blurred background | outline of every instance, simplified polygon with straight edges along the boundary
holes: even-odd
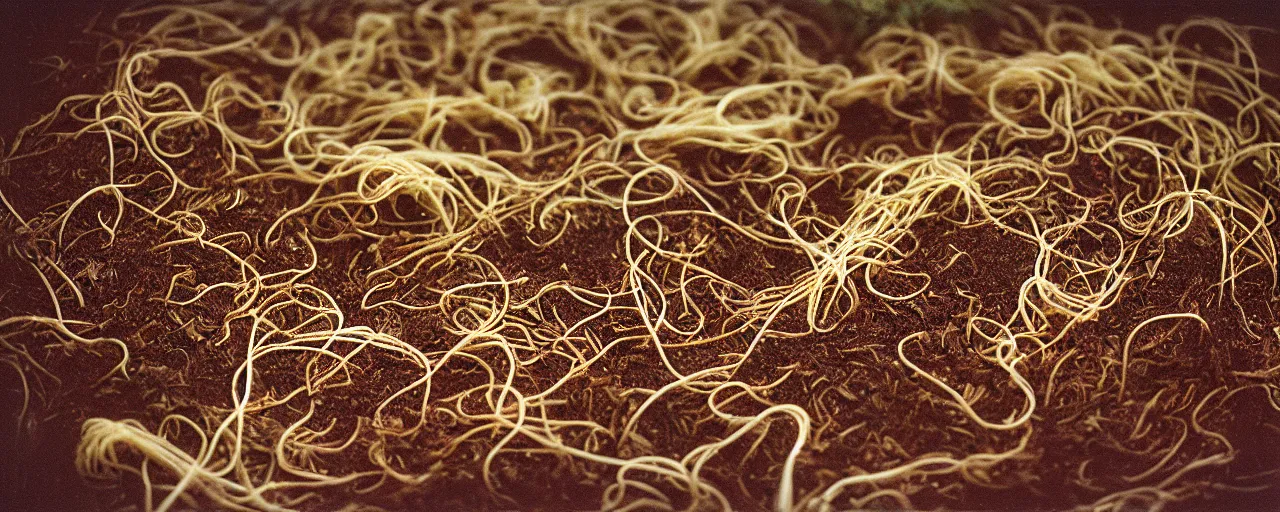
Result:
[[[86,72],[91,71],[96,41],[83,31],[94,19],[109,20],[112,14],[139,2],[135,0],[0,0],[0,66],[0,138],[9,143],[15,131],[55,105],[58,100],[70,93],[82,91]],[[1222,17],[1232,23],[1270,28],[1270,33],[1256,32],[1256,47],[1265,68],[1280,71],[1280,23],[1280,3],[1275,0],[1070,0],[1065,3],[1082,6],[1096,15],[1099,24],[1108,25],[1113,17],[1124,27],[1149,32],[1161,24],[1182,20],[1195,15]],[[55,55],[68,59],[68,71],[44,80],[53,70],[54,61],[43,60]],[[159,3],[153,0],[144,3]]]

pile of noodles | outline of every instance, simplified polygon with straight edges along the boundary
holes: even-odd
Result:
[[[752,506],[742,495],[777,510],[926,505],[913,499],[962,487],[1034,487],[1046,431],[1070,440],[1116,434],[1146,469],[1122,478],[1090,479],[1088,465],[1067,469],[1079,505],[1150,507],[1200,494],[1240,453],[1207,419],[1225,414],[1227,400],[1261,402],[1280,411],[1278,335],[1264,324],[1243,340],[1217,340],[1197,305],[1148,316],[1100,357],[1103,341],[1071,335],[1135,292],[1130,284],[1160,271],[1152,249],[1196,231],[1214,248],[1214,305],[1239,305],[1241,275],[1262,271],[1275,284],[1280,111],[1242,29],[1211,19],[1164,27],[1153,35],[1100,27],[1078,10],[1011,6],[983,26],[885,27],[848,55],[837,55],[827,27],[772,2],[619,0],[474,2],[381,0],[250,2],[224,1],[138,7],[115,19],[105,53],[120,57],[105,93],[75,96],[19,135],[8,161],[46,158],[69,140],[96,140],[105,155],[93,185],[76,190],[79,199],[25,214],[13,205],[22,190],[4,189],[8,229],[45,241],[22,253],[48,290],[54,313],[3,319],[3,358],[28,382],[59,374],[29,339],[33,331],[119,359],[110,380],[129,376],[145,333],[105,336],[66,308],[85,307],[85,270],[61,256],[76,244],[109,247],[145,225],[160,229],[145,254],[183,253],[204,261],[123,307],[197,310],[216,325],[194,343],[228,355],[217,403],[171,403],[143,416],[94,417],[84,422],[76,466],[88,476],[136,475],[148,511],[203,504],[238,511],[376,504],[378,494],[443,480],[479,480],[501,507],[524,503],[507,492],[524,456],[569,468],[552,478],[599,489],[581,508],[713,509]],[[888,381],[838,383],[803,365],[747,372],[764,349],[821,352],[820,335],[842,332],[870,300],[902,310],[937,291],[934,274],[905,266],[921,243],[915,227],[936,222],[967,228],[986,226],[1035,252],[1009,313],[980,308],[899,340],[864,370]],[[1188,342],[1249,344],[1266,363],[1219,387],[1139,384],[1141,354],[1175,333]],[[505,237],[520,237],[536,248],[572,247],[584,226],[597,226],[614,245],[581,248],[616,257],[619,279],[543,279],[511,273],[504,261],[528,255],[485,249]],[[857,424],[828,405],[891,382],[909,400],[948,413],[949,424],[925,424],[908,409],[864,403],[873,418]],[[997,373],[993,386],[973,386],[946,370],[943,327],[973,348],[963,356]],[[731,239],[735,254],[789,254],[800,267],[749,278],[718,260]],[[233,227],[211,221],[274,192],[288,206]],[[927,449],[893,447],[895,435],[930,428],[957,436]],[[216,174],[192,177],[179,162],[203,149],[216,149]],[[1049,422],[1085,402],[1132,412],[1101,422],[1086,415]],[[648,381],[616,372],[624,353],[652,356]],[[683,416],[683,439],[655,438],[654,415]],[[867,455],[836,468],[822,462],[833,444]],[[774,390],[799,380],[812,394],[804,399],[774,399]],[[1103,191],[1087,194],[1079,168],[1102,168]],[[737,489],[729,477],[739,465],[764,487]],[[325,272],[363,284],[363,289],[325,289]],[[359,318],[420,318],[424,324],[355,321]],[[584,393],[613,405],[582,408]],[[958,248],[946,266],[970,264]]]

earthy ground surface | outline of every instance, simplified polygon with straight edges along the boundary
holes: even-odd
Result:
[[[1000,327],[965,322],[976,316],[1013,321],[1025,306],[1027,276],[1036,274],[1042,247],[993,223],[960,221],[972,212],[963,206],[911,222],[890,272],[851,275],[859,304],[833,303],[848,315],[813,333],[803,307],[784,309],[771,321],[775,334],[753,343],[760,318],[748,303],[797,280],[816,265],[809,255],[782,244],[765,244],[704,215],[684,215],[650,225],[632,225],[609,205],[581,203],[570,221],[554,219],[541,227],[519,216],[483,225],[449,258],[430,251],[404,227],[359,222],[373,211],[411,223],[427,217],[413,202],[383,201],[352,219],[323,208],[277,224],[283,213],[307,203],[317,186],[287,179],[243,179],[214,135],[194,129],[167,135],[190,144],[192,152],[163,159],[187,185],[171,202],[201,219],[164,222],[90,189],[114,182],[134,185],[136,204],[159,204],[170,189],[163,167],[99,136],[36,140],[0,172],[0,187],[13,210],[0,213],[0,318],[74,318],[77,337],[119,341],[128,352],[126,375],[118,371],[123,348],[109,342],[77,343],[47,323],[19,321],[2,326],[5,510],[107,510],[136,507],[165,495],[126,470],[117,478],[83,479],[74,466],[86,419],[135,420],[146,430],[167,429],[172,445],[195,454],[201,440],[172,419],[177,414],[208,430],[237,407],[236,380],[252,373],[255,400],[281,403],[247,414],[243,478],[272,472],[274,446],[251,446],[305,425],[318,446],[344,448],[286,459],[306,465],[309,456],[333,472],[390,471],[429,476],[414,482],[367,475],[308,494],[266,490],[269,499],[301,509],[327,510],[338,500],[391,509],[600,508],[618,468],[556,452],[501,428],[475,430],[493,406],[495,373],[526,395],[548,390],[557,401],[539,411],[602,427],[557,429],[559,442],[621,457],[651,455],[678,459],[744,424],[714,419],[705,389],[675,389],[638,416],[645,398],[675,381],[666,365],[686,373],[733,361],[724,355],[752,351],[731,376],[760,397],[718,400],[729,414],[754,418],[768,403],[799,406],[813,419],[793,477],[799,498],[852,474],[890,470],[930,454],[960,457],[1027,447],[1000,464],[909,474],[889,485],[855,487],[858,497],[893,488],[916,508],[1009,509],[1087,507],[1118,491],[1147,485],[1177,508],[1260,510],[1280,501],[1280,305],[1273,264],[1242,265],[1227,286],[1221,269],[1249,251],[1223,256],[1222,228],[1199,214],[1173,237],[1148,236],[1104,229],[1083,230],[1058,240],[1057,251],[1098,263],[1131,256],[1122,278],[1055,264],[1045,276],[1078,293],[1123,283],[1109,306],[1072,326],[1053,348],[1031,353],[1018,367],[1037,399],[1032,428],[981,429],[923,371],[963,392],[978,416],[999,424],[1027,410],[1024,395],[987,349]],[[339,346],[343,367],[304,351],[266,353],[241,372],[263,321],[305,346],[309,333],[360,327],[404,340],[436,361],[504,295],[513,308],[498,334],[532,341],[515,349],[484,345],[435,374],[429,397],[449,404],[427,407],[416,354]],[[741,510],[771,508],[798,423],[780,415],[709,458],[699,476]],[[1063,194],[1026,218],[1005,219],[1012,229],[1065,221],[1089,204],[1092,226],[1119,226],[1124,196],[1143,185],[1119,179],[1102,157],[1083,154],[1053,178],[1080,197]],[[719,211],[751,217],[751,201],[769,201],[774,188],[724,185],[715,169],[762,165],[738,155],[697,149],[691,154],[673,153],[670,165],[725,199]],[[4,116],[29,121],[72,92],[98,92],[113,70],[88,63],[89,45],[58,49],[71,63]],[[663,351],[655,350],[641,306],[597,312],[570,295],[593,291],[628,299],[638,260],[672,307]],[[898,136],[911,127],[865,101],[841,107],[839,132],[853,142]],[[860,185],[804,177],[812,216],[838,225],[857,202]],[[588,152],[568,146],[530,160],[491,158],[531,180]],[[694,258],[635,257],[631,230],[643,230],[669,248],[706,248]],[[1242,183],[1280,209],[1274,159],[1259,158],[1266,170],[1240,174]],[[632,216],[702,208],[689,194],[633,206]],[[631,476],[682,506],[690,503],[679,483],[644,473]],[[357,385],[324,387],[314,400],[294,394],[330,370]],[[21,221],[54,217],[84,196],[61,230],[24,230]],[[251,299],[244,288],[208,286],[245,280],[245,265],[248,260],[265,285]],[[608,132],[567,109],[555,122],[595,135]],[[467,134],[444,131],[442,138],[460,152],[483,152]],[[689,262],[741,286],[682,278]],[[951,118],[980,115],[974,105],[931,105]],[[139,449],[114,451],[122,465],[144,468]],[[439,291],[477,281],[483,283],[452,302]],[[1017,189],[1025,179],[1011,172],[990,186]],[[1067,322],[1045,306],[1053,339]],[[1258,230],[1280,238],[1280,224],[1270,215]],[[179,480],[152,462],[157,486]],[[1015,151],[1039,157],[1049,148],[1027,142]],[[1188,317],[1139,325],[1164,314],[1195,314],[1205,326]],[[865,507],[903,507],[887,493]],[[621,194],[622,182],[600,182],[601,195]],[[193,490],[191,507],[220,505]],[[932,199],[939,206],[958,200],[954,189]],[[500,441],[506,445],[488,468],[486,457]],[[536,46],[527,60],[552,60]],[[678,328],[717,336],[680,336]],[[342,311],[340,321],[317,311]],[[518,144],[500,135],[491,144]],[[1140,509],[1162,500],[1135,500]]]

